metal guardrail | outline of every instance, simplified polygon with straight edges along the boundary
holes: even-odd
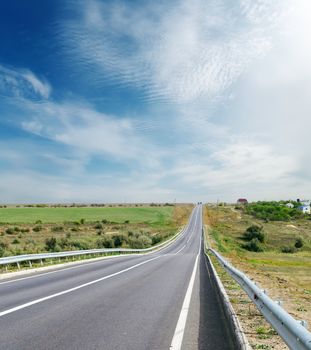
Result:
[[[20,270],[20,263],[23,262],[28,261],[31,268],[32,266],[31,262],[39,260],[43,266],[43,260],[50,259],[79,256],[85,255],[96,254],[119,253],[145,253],[158,250],[160,248],[169,244],[185,231],[186,227],[184,227],[168,240],[161,243],[155,246],[147,248],[141,249],[117,248],[110,248],[96,249],[82,250],[70,251],[47,253],[32,254],[12,256],[0,258],[0,266],[3,265],[17,264],[17,265]]]
[[[243,289],[254,303],[262,314],[266,319],[278,333],[291,350],[311,350],[311,334],[305,327],[307,326],[305,321],[299,321],[295,319],[283,309],[278,301],[274,301],[267,296],[265,291],[260,289],[258,286],[243,273],[227,262],[219,253],[209,247],[208,251],[212,252],[222,266]]]

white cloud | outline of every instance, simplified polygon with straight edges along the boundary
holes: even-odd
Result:
[[[151,167],[155,166],[161,153],[161,149],[154,153],[154,147],[141,133],[138,122],[129,119],[110,115],[96,111],[91,105],[72,102],[58,103],[49,101],[42,103],[35,103],[28,101],[27,103],[23,102],[22,107],[25,113],[27,110],[27,118],[21,122],[23,129],[34,134],[50,139],[61,144],[66,145],[75,150],[89,156],[97,155],[110,158],[114,161],[125,162],[129,162],[134,161],[145,165]],[[149,157],[149,153],[153,153],[153,157]]]
[[[151,2],[139,8],[133,4],[92,1],[78,3],[78,15],[62,24],[61,38],[67,61],[71,66],[99,86],[108,80],[125,88],[130,87],[141,89],[149,101],[171,102],[160,119],[151,114],[136,119],[99,112],[90,104],[73,101],[50,102],[51,86],[28,71],[9,70],[0,67],[0,93],[6,88],[12,96],[21,96],[20,108],[23,112],[22,125],[24,130],[50,140],[62,147],[54,153],[43,148],[42,157],[61,167],[73,167],[74,171],[58,177],[28,170],[33,166],[23,163],[24,175],[3,176],[7,189],[2,186],[7,199],[14,192],[16,198],[30,198],[34,200],[69,201],[113,201],[158,200],[169,201],[176,197],[180,200],[214,200],[218,198],[233,201],[242,196],[252,199],[262,199],[306,197],[311,190],[311,153],[308,143],[311,126],[310,115],[311,43],[306,39],[311,27],[308,15],[311,9],[310,1],[303,0],[298,4],[290,0],[280,1],[257,0],[223,1],[183,0],[172,3],[162,2]],[[104,177],[86,174],[87,161],[99,156],[112,163],[126,164],[128,172],[114,173],[108,166]],[[19,149],[15,156],[16,162],[22,159]],[[33,97],[46,100],[35,104]],[[42,194],[33,193],[36,188],[42,188]],[[63,149],[69,149],[68,154],[62,155]]]
[[[52,90],[50,84],[46,80],[40,79],[32,72],[27,69],[21,69],[15,68],[13,69],[0,65],[0,95],[7,97],[46,99],[50,96],[51,90]]]
[[[144,90],[150,100],[164,99],[180,103],[192,101],[203,96],[212,99],[225,92],[245,71],[252,61],[265,54],[271,47],[268,34],[274,24],[273,20],[280,8],[265,1],[253,1],[252,5],[245,1],[234,5],[224,1],[213,2],[183,0],[163,5],[154,2],[142,7],[127,3],[107,4],[93,0],[80,7],[80,11],[84,14],[74,20],[63,23],[61,39],[66,41],[68,62],[75,62],[77,66],[90,72],[95,70],[94,81],[99,84],[107,77],[116,83],[133,85]],[[269,9],[270,15],[269,19],[263,23],[263,16]]]
[[[31,71],[25,71],[27,72],[21,74],[29,83],[34,91],[36,93],[42,97],[44,98],[48,98],[49,97],[51,92],[51,88],[50,84],[45,81],[42,81],[37,78]]]

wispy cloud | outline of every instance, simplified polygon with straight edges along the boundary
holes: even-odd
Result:
[[[78,8],[79,16],[62,24],[64,30],[61,39],[66,41],[67,57],[79,67],[86,70],[88,74],[96,71],[95,83],[101,84],[107,77],[116,83],[127,84],[143,90],[147,97],[152,100],[164,99],[182,103],[192,101],[201,97],[216,98],[232,85],[245,71],[252,61],[265,54],[270,48],[269,32],[275,24],[284,9],[280,1],[271,5],[268,1],[243,1],[235,3],[224,1],[214,1],[208,2],[201,0],[192,1],[186,0],[166,4],[148,3],[143,7],[125,2],[114,4],[91,0]]]
[[[50,84],[44,79],[39,79],[34,73],[27,69],[13,68],[15,69],[10,68],[0,65],[0,95],[7,97],[20,97],[34,99],[47,99],[50,95],[52,90]]]
[[[240,0],[235,2],[223,0],[182,0],[170,2],[145,2],[143,6],[135,2],[90,0],[68,2],[70,17],[59,19],[57,36],[67,74],[81,75],[81,84],[94,84],[104,94],[108,86],[114,85],[116,95],[122,90],[120,100],[134,95],[143,106],[144,112],[137,112],[138,108],[111,106],[116,112],[106,113],[104,105],[98,105],[92,93],[81,98],[73,92],[68,93],[71,98],[51,99],[52,86],[45,80],[30,70],[0,66],[0,95],[14,97],[15,124],[31,136],[32,145],[23,158],[23,147],[11,143],[8,148],[9,157],[5,157],[5,143],[1,159],[4,163],[11,159],[11,169],[22,168],[22,175],[15,174],[11,179],[8,171],[0,173],[8,189],[0,188],[8,199],[11,193],[25,197],[44,201],[44,195],[33,195],[33,189],[40,187],[52,201],[69,200],[127,200],[196,200],[198,196],[205,200],[234,200],[242,195],[252,199],[269,198],[305,197],[304,192],[311,191],[310,149],[308,145],[310,122],[311,45],[305,34],[311,31],[309,17],[311,6],[309,0],[302,0],[298,5],[292,0]],[[73,169],[52,174],[45,168],[36,166],[50,162],[57,169]],[[100,171],[89,165],[99,160],[101,164]]]

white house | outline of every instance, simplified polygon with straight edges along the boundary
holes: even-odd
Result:
[[[311,213],[310,206],[308,205],[303,205],[298,208],[302,211],[303,214],[309,214]]]
[[[295,207],[294,206],[293,204],[289,202],[289,203],[286,204],[286,207],[291,208],[291,209]]]

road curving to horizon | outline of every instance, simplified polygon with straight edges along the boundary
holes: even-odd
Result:
[[[94,261],[68,268],[57,269],[51,273],[35,273],[25,278],[16,278],[0,282],[0,349],[82,349],[151,350],[180,349],[184,350],[197,349],[229,350],[234,348],[234,338],[224,316],[220,301],[213,285],[208,263],[204,255],[202,242],[202,206],[198,205],[194,209],[183,232],[172,244],[154,253]]]

